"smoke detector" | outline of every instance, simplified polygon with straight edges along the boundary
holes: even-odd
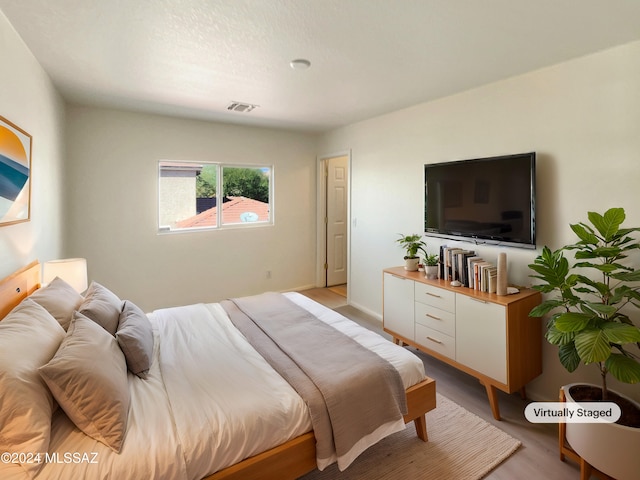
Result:
[[[239,112],[243,113],[247,113],[250,112],[257,107],[258,107],[258,105],[241,102],[233,101],[227,106],[227,110]]]
[[[311,65],[310,61],[306,59],[301,58],[299,59],[295,59],[290,62],[290,67],[295,70],[304,70],[308,69]]]

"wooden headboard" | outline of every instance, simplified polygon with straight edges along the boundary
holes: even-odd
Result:
[[[41,269],[41,264],[36,260],[28,265],[18,270],[0,281],[0,320],[4,318],[17,304],[40,287]]]

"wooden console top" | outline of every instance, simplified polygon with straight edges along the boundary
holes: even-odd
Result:
[[[519,293],[501,296],[494,293],[483,292],[462,286],[458,287],[451,286],[450,282],[440,279],[429,279],[424,276],[424,272],[416,271],[406,271],[403,266],[384,268],[384,272],[400,277],[409,279],[426,284],[434,286],[457,293],[465,295],[481,300],[505,306],[533,295],[539,295],[538,291],[531,289],[520,289]]]

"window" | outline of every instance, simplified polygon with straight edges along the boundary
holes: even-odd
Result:
[[[244,227],[254,225],[268,225],[273,223],[272,193],[273,183],[273,166],[252,166],[180,161],[159,161],[159,232],[167,232],[232,227]]]

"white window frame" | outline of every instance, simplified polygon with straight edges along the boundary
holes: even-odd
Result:
[[[274,225],[274,166],[265,164],[251,164],[249,163],[237,164],[207,161],[179,160],[159,160],[158,165],[157,228],[158,234],[166,234],[200,232],[241,228],[257,228]],[[186,167],[191,166],[195,167],[209,165],[216,166],[217,170],[216,175],[216,196],[219,192],[223,192],[223,172],[224,168],[268,169],[269,173],[269,206],[268,208],[269,216],[268,220],[247,222],[223,223],[223,216],[219,211],[216,215],[216,225],[176,228],[161,224],[161,220],[162,210],[161,206],[162,182],[162,174],[163,166],[171,164],[177,167],[182,163]]]

